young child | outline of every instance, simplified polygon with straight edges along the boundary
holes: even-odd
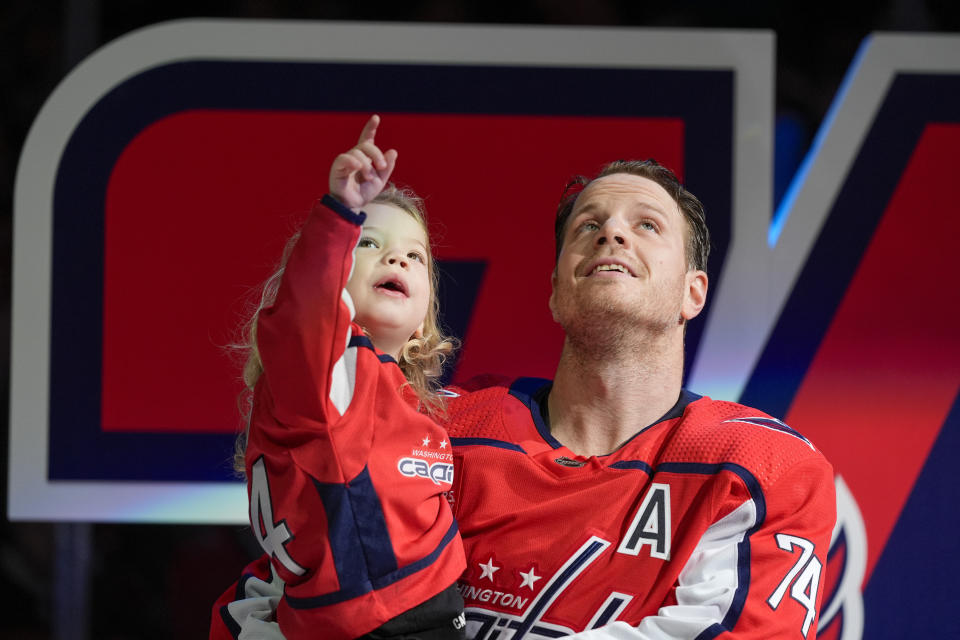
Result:
[[[253,533],[271,559],[272,577],[285,583],[275,618],[285,638],[463,638],[462,600],[454,584],[466,565],[460,537],[444,493],[451,487],[453,468],[448,435],[426,413],[440,406],[434,384],[452,344],[438,331],[436,278],[424,216],[416,197],[387,185],[398,155],[392,150],[383,154],[374,142],[379,118],[375,115],[366,123],[357,146],[336,158],[330,171],[330,193],[317,204],[287,253],[282,269],[265,288],[263,303],[250,324],[250,354],[244,377],[253,394],[244,456]],[[214,608],[232,630],[245,621],[242,605]],[[255,595],[256,586],[241,579],[236,591]],[[265,620],[262,637],[278,637],[276,626]]]

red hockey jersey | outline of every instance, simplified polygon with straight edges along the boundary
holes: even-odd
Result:
[[[376,350],[353,320],[352,301],[345,290],[363,218],[327,196],[311,213],[289,258],[274,305],[262,311],[256,329],[264,372],[256,387],[246,455],[251,524],[255,535],[272,561],[272,585],[285,584],[275,617],[287,639],[325,637],[354,639],[453,585],[464,566],[462,544],[445,495],[454,474],[448,434],[432,420],[416,410],[417,400],[393,358]],[[224,604],[218,611],[226,628],[238,633],[249,608]],[[259,587],[245,580],[236,595],[254,598]]]
[[[523,378],[512,383],[489,378],[450,390],[446,423],[454,444],[455,480],[451,495],[469,561],[459,585],[467,605],[467,637],[476,640],[513,640],[567,636],[587,640],[815,638],[827,551],[836,514],[832,467],[806,438],[758,410],[683,392],[673,409],[610,455],[586,458],[575,455],[551,436],[543,413],[549,381]],[[262,560],[251,564],[243,580],[248,590],[224,594],[221,600],[268,617],[278,585]],[[267,638],[281,638],[273,625],[251,619],[245,629]]]
[[[552,437],[543,417],[549,381],[523,378],[510,385],[485,382],[450,402],[447,428],[453,439],[457,469],[453,499],[469,562],[459,585],[466,604],[467,636],[476,640],[511,640],[565,636],[578,632],[575,638],[735,638],[739,639],[814,638],[826,556],[835,519],[835,494],[832,468],[808,440],[779,421],[753,409],[684,392],[672,410],[609,455],[585,458],[575,455]]]

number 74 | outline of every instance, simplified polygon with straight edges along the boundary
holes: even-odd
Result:
[[[793,553],[797,547],[801,550],[800,557],[767,600],[771,608],[775,610],[779,607],[789,588],[791,598],[803,606],[807,611],[802,626],[802,634],[805,638],[816,615],[816,599],[822,568],[822,564],[814,554],[814,544],[808,540],[799,537],[780,533],[775,536],[776,542],[780,549]]]

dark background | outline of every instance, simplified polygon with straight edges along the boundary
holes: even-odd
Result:
[[[6,486],[12,201],[15,170],[26,133],[43,102],[71,68],[98,47],[134,29],[173,18],[210,17],[446,22],[457,23],[602,25],[659,27],[763,28],[777,32],[775,194],[779,198],[807,148],[863,38],[872,31],[957,31],[960,26],[960,4],[952,0],[907,0],[832,2],[735,2],[679,0],[669,3],[605,0],[514,0],[508,3],[429,0],[384,3],[241,0],[152,1],[148,0],[9,0],[0,4],[0,341],[0,506],[5,517],[0,521],[0,638],[95,638],[103,640],[206,637],[211,603],[233,581],[258,548],[246,527],[214,526],[12,523],[6,519]],[[64,571],[79,554],[90,564],[89,583]]]

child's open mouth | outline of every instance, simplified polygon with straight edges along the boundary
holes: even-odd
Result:
[[[375,288],[389,294],[407,297],[408,293],[403,283],[397,279],[387,279],[375,285]]]

